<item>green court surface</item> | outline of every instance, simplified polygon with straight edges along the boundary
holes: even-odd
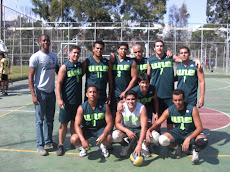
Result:
[[[117,172],[124,171],[168,171],[172,172],[177,171],[196,172],[213,171],[227,172],[230,168],[230,125],[229,127],[230,119],[230,78],[213,78],[207,77],[206,81],[205,106],[200,109],[201,118],[203,123],[205,133],[209,141],[208,147],[200,153],[200,162],[194,166],[191,162],[191,155],[183,154],[182,159],[175,159],[172,153],[169,149],[161,147],[155,148],[151,147],[151,157],[145,159],[144,163],[141,167],[136,167],[131,164],[129,157],[121,158],[119,156],[120,148],[118,144],[113,144],[113,150],[110,151],[111,155],[106,159],[101,156],[101,153],[94,144],[87,157],[80,158],[78,151],[71,149],[69,140],[70,134],[67,135],[64,146],[66,152],[64,156],[56,156],[56,149],[49,149],[49,156],[41,156],[37,153],[36,148],[34,106],[33,106],[27,80],[19,81],[10,84],[9,96],[0,96],[0,172],[6,172],[43,171],[107,171]],[[58,117],[59,109],[57,106],[55,117],[53,135],[54,142],[58,142],[58,131],[59,125]]]

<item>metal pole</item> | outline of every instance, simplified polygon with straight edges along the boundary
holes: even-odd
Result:
[[[203,56],[202,51],[203,53],[203,26],[202,24],[201,37],[201,55],[200,53],[201,57],[201,61],[203,61]],[[205,64],[206,62],[206,56],[205,58]]]
[[[94,41],[96,41],[96,23],[95,21],[95,25],[94,36]]]
[[[149,34],[150,30],[149,32],[150,26],[150,22],[148,22],[148,45],[146,50],[146,54],[149,59]]]
[[[216,47],[216,53],[215,64],[215,68],[217,68],[217,59],[218,51],[218,47]]]
[[[176,28],[173,29],[175,29],[174,32],[174,54],[176,54],[176,35],[177,37],[176,32]]]
[[[229,32],[228,28],[229,28],[227,23],[227,35],[226,44],[227,42],[226,49],[226,75],[228,73],[229,61],[229,40],[230,42],[229,37]]]
[[[21,78],[22,76],[22,43],[21,32],[21,28],[20,30],[20,59],[21,73]],[[20,15],[20,29],[21,27],[21,13]]]
[[[0,0],[0,40],[2,40],[2,1],[4,0]]]
[[[223,72],[224,70],[224,62],[226,50],[226,47],[224,47],[224,51],[223,60]]]

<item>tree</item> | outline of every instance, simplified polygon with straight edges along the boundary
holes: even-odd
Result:
[[[207,21],[208,23],[229,24],[230,22],[230,0],[207,0],[207,11],[206,9]]]

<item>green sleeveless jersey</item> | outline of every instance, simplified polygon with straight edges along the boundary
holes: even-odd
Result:
[[[119,97],[122,92],[127,88],[132,78],[131,75],[131,69],[134,59],[127,57],[121,62],[120,61],[118,57],[119,56],[116,56],[115,61],[112,65],[113,81],[113,91],[112,95],[116,97]]]
[[[194,106],[186,103],[184,105],[184,109],[182,111],[178,111],[175,106],[174,104],[168,108],[169,115],[171,119],[175,126],[175,128],[180,129],[182,134],[184,134],[192,132],[196,129],[193,119],[192,115]]]
[[[166,98],[171,98],[173,89],[174,89],[174,77],[173,62],[173,58],[169,59],[164,53],[164,56],[160,59],[157,58],[156,55],[154,55],[148,59],[151,69],[151,85],[155,86],[157,90],[157,93],[158,97],[163,99]]]
[[[198,79],[197,73],[197,69],[195,64],[196,63],[192,61],[185,67],[183,63],[179,63],[177,67],[177,71],[178,81],[177,88],[183,90],[185,94],[185,102],[193,105],[196,106],[197,100]]]
[[[90,57],[86,59],[86,82],[85,86],[86,90],[90,85],[96,86],[98,89],[99,95],[99,99],[105,99],[105,101],[107,97],[106,92],[107,85],[108,79],[109,61],[108,59],[104,58],[101,59],[99,63],[95,60],[93,56],[90,56]]]
[[[138,85],[134,87],[131,89],[137,93],[137,101],[145,105],[147,112],[148,115],[151,115],[152,114],[154,109],[153,98],[155,94],[155,87],[152,85],[150,85],[148,90],[146,94],[147,95],[143,95],[143,94],[140,89],[140,86]]]
[[[136,59],[135,59],[137,67],[138,72],[138,76],[139,75],[143,73],[147,73],[147,58],[143,58],[141,59],[143,60],[139,61]]]
[[[92,108],[88,102],[88,100],[81,105],[81,106],[83,110],[83,113],[82,126],[88,128],[88,129],[97,130],[101,128],[106,127],[105,115],[106,109],[106,104],[101,102],[98,102],[94,110]]]
[[[65,104],[81,104],[82,102],[82,65],[79,61],[75,64],[71,63],[69,60],[64,63],[64,64],[66,67],[66,75],[63,81],[62,86],[61,95],[63,100]]]
[[[1,60],[1,61],[3,64],[3,70],[2,74],[8,75],[10,62],[9,59],[10,58],[6,58],[6,57]]]

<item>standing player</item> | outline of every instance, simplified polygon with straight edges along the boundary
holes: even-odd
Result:
[[[111,100],[112,86],[113,86],[112,81],[112,66],[107,59],[102,57],[104,50],[104,42],[100,41],[95,41],[93,49],[94,55],[86,59],[83,63],[83,69],[86,69],[86,80],[85,89],[86,91],[89,85],[93,85],[97,87],[99,92],[99,99],[109,104]],[[106,94],[107,84],[109,81],[109,92],[108,99]]]
[[[137,73],[136,62],[132,59],[126,56],[128,52],[128,48],[129,48],[127,43],[121,43],[118,48],[117,50],[118,54],[118,56],[116,57],[114,62],[110,62],[112,63],[113,83],[113,89],[111,107],[111,111],[113,112],[113,116],[115,117],[115,113],[117,108],[117,104],[120,100],[124,98],[126,92],[132,88],[135,84],[137,79]]]
[[[149,150],[146,146],[144,142],[145,137],[147,129],[147,112],[145,106],[142,104],[137,102],[137,95],[135,91],[131,90],[130,90],[126,92],[125,97],[125,101],[123,104],[124,108],[122,112],[117,111],[116,116],[115,125],[118,130],[115,130],[112,135],[113,142],[116,142],[121,144],[121,149],[120,156],[126,156],[131,145],[133,143],[138,141],[138,142],[133,153],[139,156],[142,152],[144,156],[149,157],[150,155]]]
[[[108,105],[106,103],[98,101],[98,91],[96,87],[94,86],[88,86],[86,96],[89,99],[80,106],[78,108],[77,113],[75,121],[75,126],[76,134],[73,134],[71,138],[71,143],[76,146],[81,145],[83,146],[81,147],[80,148],[80,152],[79,156],[82,157],[87,155],[87,150],[90,149],[89,145],[87,140],[91,137],[96,137],[97,139],[97,144],[102,151],[102,154],[106,159],[109,155],[109,151],[105,148],[110,144],[111,140],[111,134],[108,133],[112,130],[112,129],[114,125],[113,119]]]
[[[0,56],[2,57],[1,60],[1,66],[2,66],[0,74],[1,73],[2,75],[1,80],[2,80],[1,84],[2,90],[2,94],[4,95],[8,95],[8,85],[9,83],[8,74],[10,74],[10,67],[11,67],[9,58],[6,57],[4,53],[1,53]]]
[[[179,153],[178,158],[180,157],[181,146],[180,146],[182,143],[182,149],[183,151],[187,151],[189,147],[190,142],[194,142],[195,146],[192,157],[192,162],[195,163],[199,161],[199,151],[200,151],[206,147],[208,143],[207,139],[203,133],[203,129],[199,114],[197,109],[195,106],[185,103],[185,98],[183,90],[179,89],[173,91],[172,96],[173,102],[174,104],[167,109],[166,109],[162,115],[148,130],[146,136],[146,140],[148,144],[150,142],[151,132],[159,125],[164,122],[167,118],[171,118],[176,128],[172,130],[167,132],[160,136],[159,141],[159,142],[162,146],[166,146],[173,145],[177,144],[178,145],[177,152]]]
[[[141,45],[137,44],[133,46],[133,53],[135,57],[136,65],[137,65],[138,75],[142,74],[143,73],[147,73],[147,58],[143,57],[143,48],[142,50]]]
[[[49,51],[50,43],[50,39],[48,35],[43,34],[40,38],[41,49],[30,57],[29,64],[29,76],[28,78],[29,82],[29,86],[31,93],[33,102],[35,106],[35,121],[37,141],[37,150],[39,154],[44,156],[48,154],[44,148],[44,144],[47,148],[51,148],[56,146],[52,139],[53,127],[54,116],[55,112],[56,98],[54,90],[55,86],[55,70],[57,74],[59,69],[57,55]],[[43,122],[44,124],[44,135],[43,135]]]
[[[185,102],[194,106],[198,105],[198,107],[202,107],[204,104],[205,83],[204,77],[204,73],[202,68],[197,68],[194,61],[192,61],[189,59],[190,53],[190,51],[188,47],[184,46],[185,47],[180,48],[179,53],[180,58],[182,59],[182,63],[179,63],[177,67],[177,71],[178,81],[177,88],[183,90],[185,94]],[[200,91],[200,97],[197,104],[197,93],[198,85],[198,81],[199,79]]]
[[[156,54],[149,58],[147,64],[148,62],[148,69],[147,73],[152,76],[151,77],[151,85],[152,85],[156,87],[159,105],[159,117],[163,113],[165,109],[167,109],[171,104],[172,106],[172,101],[171,94],[172,96],[172,91],[174,88],[174,76],[173,61],[177,62],[181,62],[181,60],[177,56],[173,56],[173,58],[168,58],[168,57],[164,51],[165,46],[163,41],[161,40],[157,40],[154,44],[154,49],[156,53]],[[168,130],[172,130],[173,128],[172,122],[169,118],[167,121],[167,126]]]
[[[58,75],[56,89],[58,104],[59,108],[60,106],[59,119],[61,125],[59,129],[59,145],[58,145],[56,154],[60,156],[64,154],[64,148],[63,144],[67,133],[67,126],[69,121],[71,121],[70,126],[70,132],[72,136],[74,133],[74,122],[78,106],[82,103],[82,70],[82,65],[78,60],[80,56],[81,51],[80,47],[76,46],[72,46],[70,49],[70,54],[69,52],[70,57],[68,61],[63,64],[60,68]]]

